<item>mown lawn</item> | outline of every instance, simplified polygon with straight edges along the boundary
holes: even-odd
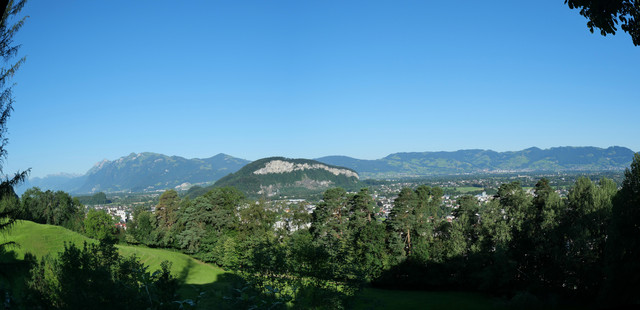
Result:
[[[80,247],[86,242],[92,243],[96,241],[77,233],[58,226],[39,224],[28,221],[18,221],[6,235],[0,236],[0,240],[13,241],[20,246],[8,248],[16,254],[16,258],[20,260],[24,258],[24,253],[29,252],[40,258],[48,254],[53,255],[64,250],[64,243],[73,243]],[[172,263],[171,272],[185,284],[208,284],[218,280],[218,276],[225,273],[223,269],[196,260],[187,255],[170,250],[149,248],[137,246],[117,245],[118,249],[123,256],[135,255],[152,271],[159,269],[162,261],[166,260]]]

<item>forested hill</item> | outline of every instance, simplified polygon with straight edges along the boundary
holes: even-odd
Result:
[[[615,146],[604,149],[595,147],[556,147],[544,150],[534,147],[519,151],[499,152],[488,150],[462,150],[451,152],[425,152],[395,153],[378,160],[364,160],[343,156],[330,156],[315,159],[323,163],[351,168],[358,172],[362,178],[406,177],[436,175],[510,171],[516,172],[533,171],[585,171],[622,170],[627,167],[631,162],[634,152],[628,148]]]
[[[250,196],[265,196],[269,197],[286,195],[305,196],[315,193],[320,193],[330,187],[342,187],[348,189],[355,189],[359,183],[359,176],[354,170],[337,166],[324,164],[317,161],[305,159],[292,159],[281,157],[271,157],[255,161],[247,165],[238,171],[219,180],[213,185],[217,187],[233,186]]]
[[[43,189],[61,190],[73,193],[86,193],[126,191],[139,192],[150,190],[173,188],[185,183],[212,183],[224,176],[234,172],[238,170],[250,161],[233,157],[222,153],[209,158],[201,159],[188,159],[177,156],[168,156],[160,154],[147,152],[138,154],[134,153],[112,161],[106,160],[97,163],[83,176],[58,175],[31,179],[18,189],[19,193],[33,186],[37,186]]]

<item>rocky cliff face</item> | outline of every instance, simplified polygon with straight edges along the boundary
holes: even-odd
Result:
[[[266,163],[264,167],[254,171],[253,173],[259,175],[269,174],[274,173],[288,173],[296,171],[313,170],[324,170],[329,172],[336,176],[340,175],[344,175],[348,177],[354,177],[359,179],[358,174],[352,170],[330,167],[324,164],[316,163],[317,164],[301,163],[297,163],[281,160],[273,160]]]
[[[320,193],[330,187],[355,188],[359,182],[359,175],[353,170],[347,168],[325,164],[316,161],[304,159],[292,159],[280,157],[273,157],[258,160],[247,165],[238,171],[219,180],[214,186],[218,187],[231,186],[238,188],[249,196],[265,196],[272,197],[276,196],[301,197]]]

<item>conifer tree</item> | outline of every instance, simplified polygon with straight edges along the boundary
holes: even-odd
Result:
[[[7,122],[13,109],[14,98],[12,92],[12,85],[10,81],[18,69],[25,62],[25,56],[14,62],[13,59],[16,55],[20,46],[13,43],[13,38],[16,33],[24,24],[26,17],[23,17],[12,24],[12,19],[19,14],[25,4],[26,0],[18,1],[9,0],[0,2],[3,12],[0,22],[0,56],[3,61],[0,71],[0,174],[4,175],[2,160],[6,158],[7,154],[6,147],[8,143],[7,132]],[[23,181],[27,176],[28,170],[26,171],[18,172],[10,176],[4,176],[0,184],[0,199],[9,195],[13,195],[13,187]],[[0,210],[0,231],[4,230],[11,226],[13,222],[13,213],[15,211],[10,209]],[[3,247],[9,243],[0,243],[0,251]]]

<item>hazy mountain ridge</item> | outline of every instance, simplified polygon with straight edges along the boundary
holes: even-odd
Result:
[[[137,154],[133,153],[112,161],[104,160],[95,164],[85,175],[73,177],[48,176],[43,178],[35,178],[28,181],[19,188],[19,192],[33,186],[37,186],[43,189],[62,190],[73,193],[83,193],[129,191],[135,192],[171,188],[178,186],[184,183],[211,183],[230,173],[234,172],[246,165],[249,161],[224,154],[219,154],[209,158],[201,159],[188,159],[178,156],[168,156],[155,153],[146,152]]]
[[[462,150],[450,152],[403,152],[391,154],[383,158],[375,160],[365,160],[344,156],[328,156],[313,160],[278,157],[267,158],[253,162],[223,154],[203,159],[188,159],[178,156],[169,156],[153,153],[133,153],[112,161],[104,160],[97,163],[84,175],[57,174],[41,178],[31,178],[18,188],[16,192],[21,193],[28,188],[36,186],[42,189],[62,190],[67,192],[79,194],[98,192],[132,191],[137,192],[148,190],[174,188],[184,183],[212,183],[247,166],[266,164],[267,160],[285,160],[302,166],[324,164],[340,169],[346,168],[357,173],[360,178],[380,178],[415,177],[435,175],[502,172],[537,171],[588,171],[623,170],[630,165],[634,152],[628,148],[614,146],[609,148],[585,147],[556,147],[548,149],[541,149],[534,147],[519,151],[498,152],[490,150]],[[279,176],[267,174],[267,178],[274,178],[274,184],[286,182],[290,177],[299,183],[300,188],[317,188],[325,186],[308,176],[315,174],[310,170],[291,171],[293,176]],[[243,182],[236,180],[232,182],[259,184],[254,177],[243,175]],[[306,174],[308,178],[296,179]]]
[[[324,163],[348,167],[355,170],[364,178],[403,177],[454,174],[511,171],[579,171],[622,170],[628,167],[631,162],[634,152],[627,148],[614,146],[605,149],[594,147],[556,147],[544,150],[534,147],[519,151],[498,152],[489,150],[462,150],[451,152],[415,152],[395,153],[378,160],[362,160],[344,156],[329,156],[315,159]]]

